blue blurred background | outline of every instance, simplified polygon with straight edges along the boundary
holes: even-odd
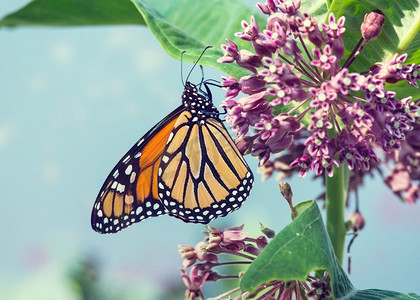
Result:
[[[168,216],[149,219],[114,235],[99,235],[90,228],[90,215],[93,203],[104,180],[117,161],[145,132],[179,104],[182,91],[180,76],[180,62],[169,57],[146,27],[134,26],[107,26],[75,28],[21,28],[0,30],[0,186],[2,192],[0,198],[0,299],[82,299],[80,287],[73,279],[78,273],[89,273],[91,263],[99,274],[96,279],[99,292],[106,299],[181,299],[184,289],[177,268],[181,266],[182,261],[177,252],[177,244],[195,244],[202,239],[203,226],[184,223]],[[420,207],[400,203],[379,179],[367,179],[360,192],[361,210],[366,218],[366,226],[354,243],[352,250],[352,273],[349,277],[357,288],[378,288],[420,293],[418,281],[420,234]],[[253,157],[246,158],[255,171],[256,181],[252,194],[240,210],[211,224],[220,227],[245,224],[245,232],[258,236],[259,221],[278,231],[290,222],[289,208],[278,192],[278,184],[273,178],[263,183],[256,171],[257,163]],[[296,202],[316,197],[321,193],[321,186],[309,178],[291,180]],[[0,18],[26,4],[26,0],[2,0],[0,4]],[[207,78],[219,79],[222,73],[216,69],[206,67],[205,72]],[[219,106],[224,93],[215,89],[215,104]],[[211,284],[206,296],[217,296],[216,285]],[[202,75],[198,71],[193,74],[193,80],[198,81]],[[184,69],[188,71],[192,64],[184,64]],[[350,206],[348,214],[355,208]]]

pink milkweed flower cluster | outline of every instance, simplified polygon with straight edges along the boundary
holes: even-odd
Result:
[[[252,44],[253,51],[238,48],[229,38],[222,47],[224,54],[218,61],[222,63],[236,63],[252,73],[237,80],[232,77],[223,77],[223,85],[227,91],[222,107],[227,111],[226,119],[236,134],[235,142],[242,154],[250,154],[258,158],[265,177],[269,177],[274,169],[283,172],[282,179],[297,171],[302,178],[311,170],[317,177],[325,172],[329,176],[333,176],[333,168],[345,164],[354,172],[367,171],[378,166],[384,160],[394,160],[397,168],[390,173],[403,172],[408,178],[403,187],[395,187],[394,175],[387,179],[388,185],[412,203],[419,197],[418,176],[418,165],[420,153],[416,143],[419,138],[411,137],[413,130],[419,122],[418,107],[410,98],[399,99],[396,93],[385,89],[385,83],[404,81],[417,88],[420,77],[420,64],[404,64],[408,55],[394,55],[389,61],[376,64],[360,73],[352,72],[348,69],[367,42],[377,39],[384,23],[384,15],[378,11],[373,11],[366,15],[361,28],[361,41],[344,63],[340,64],[345,52],[343,37],[345,33],[345,17],[336,18],[332,13],[328,16],[328,22],[320,24],[308,14],[299,12],[300,0],[268,0],[265,4],[257,3],[258,8],[267,16],[267,23],[262,27],[252,16],[250,22],[242,21],[243,31],[234,35]]]

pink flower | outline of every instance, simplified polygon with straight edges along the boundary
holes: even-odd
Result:
[[[313,52],[315,56],[317,59],[312,60],[311,63],[314,67],[322,68],[323,71],[331,74],[335,74],[337,58],[336,56],[332,54],[332,51],[330,45],[326,45],[323,52],[322,52],[318,49],[314,49]]]
[[[209,230],[207,243],[208,243],[207,249],[210,250],[219,247],[223,249],[228,249],[232,251],[241,251],[245,248],[245,243],[244,241],[247,235],[246,233],[242,232],[243,225],[236,227],[228,228],[221,230],[215,227],[207,226],[205,227]]]
[[[211,272],[209,271],[203,271],[197,266],[192,266],[194,267],[190,270],[190,274],[188,276],[184,269],[180,269],[182,279],[187,289],[185,293],[185,299],[192,300],[196,299],[197,298],[201,299],[205,299],[201,290],[202,286],[209,276]]]

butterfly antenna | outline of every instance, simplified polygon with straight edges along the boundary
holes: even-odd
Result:
[[[201,80],[200,85],[204,82],[204,70],[202,65],[200,65],[200,69],[201,69],[202,76]]]
[[[204,70],[202,65],[200,65],[200,69],[201,69],[202,76],[199,86],[199,90],[201,90],[201,87],[204,81]]]
[[[181,53],[181,81],[183,86],[185,86],[185,83],[183,79],[183,56],[186,51],[184,49]]]
[[[196,66],[197,64],[200,60],[204,54],[207,49],[212,48],[212,46],[206,46],[204,50],[202,52],[198,59],[196,61],[188,74],[187,79],[186,77],[186,82],[188,81],[189,77]]]

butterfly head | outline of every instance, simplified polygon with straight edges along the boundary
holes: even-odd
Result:
[[[212,100],[212,96],[210,90],[205,82],[202,82],[202,84],[205,88],[206,92],[203,91],[197,88],[197,86],[187,81],[185,85],[184,90],[182,97],[182,101],[184,106],[189,112],[198,117],[218,117],[219,113],[217,109],[213,104]]]

